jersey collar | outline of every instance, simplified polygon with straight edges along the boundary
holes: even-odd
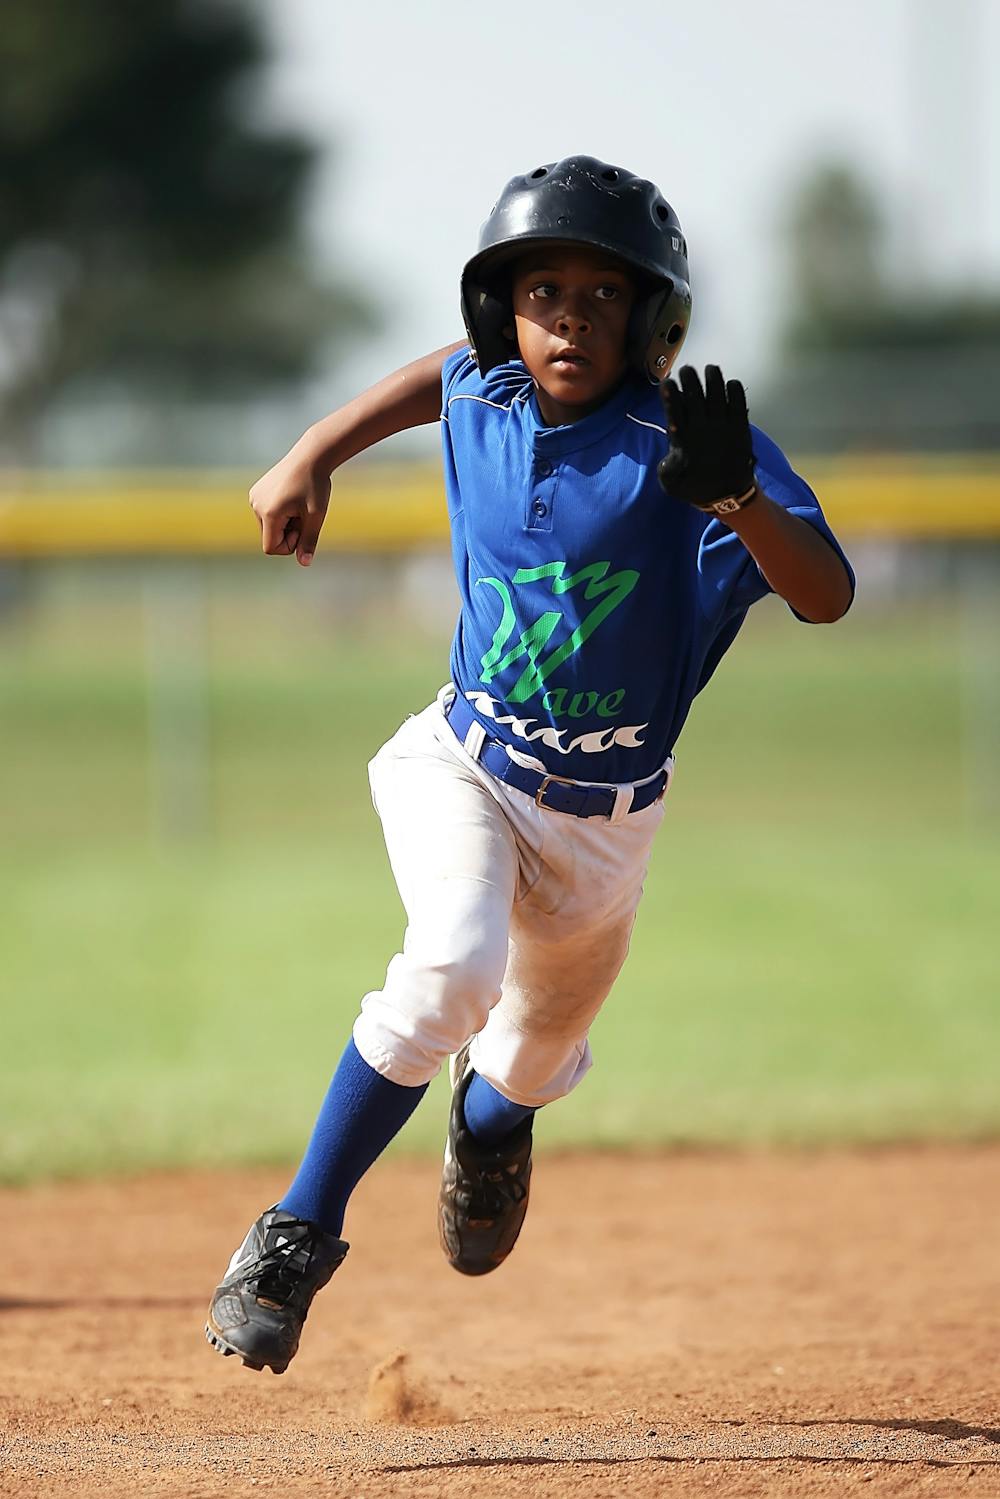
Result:
[[[560,456],[588,447],[606,438],[612,430],[622,422],[628,409],[642,393],[641,383],[637,378],[629,376],[599,408],[577,422],[554,427],[546,426],[539,410],[534,389],[523,406],[525,436],[537,454]]]

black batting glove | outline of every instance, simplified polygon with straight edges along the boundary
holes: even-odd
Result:
[[[720,368],[710,365],[706,367],[704,391],[697,371],[689,365],[680,370],[680,386],[672,377],[661,384],[661,391],[670,439],[670,449],[658,466],[658,480],[667,494],[709,513],[725,514],[741,508],[754,496],[753,452],[744,386],[737,379],[725,383]]]

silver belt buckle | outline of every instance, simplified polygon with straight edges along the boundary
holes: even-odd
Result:
[[[542,799],[548,785],[552,783],[562,784],[573,787],[576,783],[571,778],[567,778],[546,774],[543,778],[534,795],[534,801],[537,807],[544,808],[546,805]]]

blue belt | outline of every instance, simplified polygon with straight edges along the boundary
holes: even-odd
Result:
[[[478,753],[473,756],[496,779],[530,796],[538,806],[582,818],[601,816],[610,818],[616,806],[618,788],[614,786],[589,786],[522,766],[510,757],[504,744],[486,736]],[[475,725],[486,731],[463,696],[457,694],[444,712],[455,734],[464,745],[470,729]],[[646,809],[662,795],[668,779],[667,771],[662,770],[649,781],[634,787],[629,813]]]

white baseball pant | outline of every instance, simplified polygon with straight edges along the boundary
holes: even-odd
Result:
[[[541,1106],[571,1092],[592,1064],[588,1033],[624,962],[655,833],[664,815],[663,799],[614,823],[602,817],[582,819],[537,806],[531,797],[496,780],[465,751],[443,714],[453,687],[446,687],[430,707],[405,721],[368,766],[373,800],[382,823],[389,859],[408,920],[401,952],[390,960],[383,988],[365,995],[353,1034],[358,1051],[374,1070],[403,1086],[420,1086],[436,1075],[443,1061],[473,1036],[473,1067],[508,1099],[525,1106]]]

